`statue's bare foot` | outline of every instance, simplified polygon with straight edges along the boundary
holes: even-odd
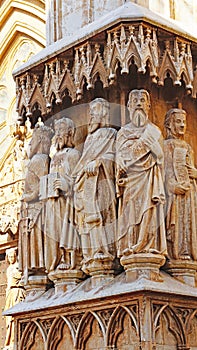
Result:
[[[127,256],[131,254],[133,254],[133,249],[129,248],[127,248],[123,251],[123,255]]]
[[[89,263],[92,259],[88,257],[84,257],[82,261],[81,260],[81,265],[84,265]]]
[[[99,215],[95,214],[96,215],[91,215],[87,216],[85,221],[86,221],[87,224],[96,223],[97,223],[97,224],[101,222],[101,219]]]
[[[152,248],[150,250],[149,248],[149,253],[155,254],[159,254],[161,253],[157,250]]]
[[[188,255],[181,255],[180,258],[182,260],[191,260],[191,257]]]
[[[107,254],[106,256],[105,254],[101,252],[96,252],[98,253],[94,254],[94,260],[103,260],[107,258]]]
[[[65,263],[60,263],[57,267],[58,270],[69,270],[70,269],[70,265]]]
[[[111,260],[113,261],[114,259],[113,254],[112,256],[109,252],[97,251],[94,255],[94,257],[93,255],[94,260]]]

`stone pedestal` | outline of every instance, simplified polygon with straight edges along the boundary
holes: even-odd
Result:
[[[65,292],[71,289],[84,279],[84,275],[83,271],[75,269],[76,270],[62,270],[57,268],[55,271],[50,272],[48,276],[50,280],[54,282],[55,288],[55,293],[64,292]]]
[[[102,281],[105,281],[114,277],[114,260],[104,256],[99,258],[95,258],[83,263],[82,269],[86,274],[91,276],[92,285],[96,285],[98,283]]]
[[[168,261],[167,261],[164,267],[165,271],[166,271],[171,275],[176,278],[180,281],[194,287],[196,286],[196,278],[197,266],[197,262],[196,262],[189,260],[170,260]]]
[[[105,283],[97,281],[96,287],[92,285],[92,277],[87,279],[80,283],[74,288],[62,293],[55,294],[52,288],[34,300],[26,298],[24,302],[16,305],[11,309],[6,311],[6,315],[12,315],[15,319],[17,339],[16,344],[16,350],[25,350],[29,349],[38,350],[38,343],[41,349],[51,350],[58,349],[102,350],[137,349],[146,350],[167,349],[187,350],[197,348],[197,341],[196,337],[197,327],[196,315],[197,311],[197,288],[184,284],[163,271],[159,271],[163,280],[159,282],[145,278],[139,278],[134,281],[129,281],[125,272],[121,273]],[[144,268],[146,270],[147,259]]]
[[[51,285],[52,284],[48,278],[47,275],[43,274],[44,275],[30,275],[28,278],[28,282],[23,284],[26,291],[26,294],[27,296],[31,294],[39,294],[45,292]]]
[[[164,265],[165,261],[165,257],[164,256],[159,254],[145,253],[142,253],[138,254],[132,254],[127,256],[123,256],[120,261],[126,272],[126,277],[129,282],[133,281],[139,278],[145,278],[154,281],[161,281],[161,278],[159,272],[160,267]]]

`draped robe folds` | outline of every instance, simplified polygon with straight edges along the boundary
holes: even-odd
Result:
[[[86,248],[87,257],[90,258],[94,256],[94,254],[100,251],[106,255],[110,255],[114,256],[115,252],[115,239],[116,217],[116,204],[114,178],[114,156],[115,146],[116,130],[111,128],[99,128],[93,133],[88,135],[84,144],[83,152],[80,161],[76,167],[73,174],[76,178],[74,189],[74,196],[75,206],[77,213],[77,223],[79,227],[79,233],[86,236],[87,248],[82,245],[83,255]],[[98,168],[94,176],[88,176],[84,170],[85,166],[92,161],[96,161]]]
[[[5,311],[9,309],[18,303],[25,299],[25,292],[24,288],[20,285],[21,277],[21,272],[19,272],[18,267],[18,263],[17,260],[14,264],[10,264],[7,270],[7,283],[6,298],[4,310]],[[13,346],[14,344],[14,320],[12,316],[6,316],[6,335],[5,346]]]
[[[43,270],[45,269],[44,258],[44,234],[43,230],[44,226],[44,222],[43,218],[44,214],[44,203],[39,200],[40,178],[43,176],[48,174],[49,166],[49,156],[45,154],[37,154],[33,156],[28,165],[27,173],[25,178],[24,197],[26,197],[27,207],[24,211],[24,204],[22,204],[21,220],[19,224],[19,270],[23,272],[28,269],[36,271]],[[23,225],[23,221],[28,216],[29,224],[29,234],[27,231],[27,225],[24,230],[22,229]]]
[[[74,209],[73,204],[72,181],[71,173],[79,160],[80,156],[80,152],[73,148],[64,148],[56,153],[51,160],[50,169],[50,173],[56,172],[65,179],[68,185],[69,189],[68,193],[59,190],[59,196],[54,198],[48,198],[46,205],[45,230],[45,263],[47,271],[51,271],[55,269],[60,262],[61,256],[60,247],[68,251],[79,250],[80,246],[79,238],[74,223]]]
[[[194,166],[193,152],[189,144],[187,144],[184,140],[174,139],[168,139],[164,141],[165,167],[165,183],[167,196],[166,211],[166,224],[168,248],[168,254],[171,259],[188,259],[197,260],[197,183],[196,179],[189,178],[188,170],[187,166],[195,167]],[[174,187],[179,184],[189,188],[184,194],[174,194]],[[180,155],[178,160],[176,154]]]
[[[134,253],[149,252],[166,254],[166,243],[164,221],[164,204],[165,196],[162,175],[163,170],[162,165],[158,165],[155,157],[148,146],[143,142],[143,137],[146,127],[136,128],[128,124],[121,128],[117,136],[117,149],[116,153],[117,175],[116,179],[117,189],[117,194],[119,198],[118,238],[117,246],[118,252],[118,256],[122,256],[127,249]],[[120,172],[120,165],[123,161],[126,167],[126,172]],[[149,128],[157,128],[157,134],[159,129],[153,124],[149,122]]]

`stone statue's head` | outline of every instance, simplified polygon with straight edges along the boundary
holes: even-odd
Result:
[[[131,122],[137,127],[141,127],[145,125],[148,119],[148,115],[150,108],[150,96],[147,90],[142,89],[138,90],[139,89],[133,89],[129,94],[128,104],[127,105],[130,115]]]
[[[90,118],[88,128],[88,132],[91,133],[98,129],[100,127],[110,126],[109,125],[109,114],[110,106],[108,101],[102,98],[97,98],[95,99],[89,103],[90,113]]]
[[[67,146],[68,147],[74,147],[74,137],[76,129],[74,122],[69,118],[64,117],[60,119],[55,121],[54,127],[55,131],[55,145],[57,150],[60,150]]]
[[[168,138],[183,138],[186,130],[186,111],[176,108],[172,108],[174,109],[170,109],[166,114],[164,124],[166,129],[167,137]]]
[[[16,262],[17,258],[17,248],[10,248],[6,250],[6,261],[10,264],[14,264]]]
[[[51,144],[51,140],[53,136],[53,131],[51,128],[39,123],[37,123],[33,131],[32,138],[29,144],[28,154],[30,159],[36,154],[39,153],[45,154],[49,154]]]

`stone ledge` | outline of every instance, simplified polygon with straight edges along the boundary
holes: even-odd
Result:
[[[130,293],[149,292],[154,292],[167,295],[172,295],[186,298],[188,297],[197,298],[197,288],[189,286],[184,283],[180,282],[166,273],[162,271],[160,273],[162,282],[156,282],[148,280],[144,278],[140,278],[132,282],[127,282],[125,271],[111,280],[103,281],[96,286],[92,284],[91,278],[88,278],[65,293],[59,293],[55,294],[54,288],[49,289],[47,292],[38,294],[30,295],[26,298],[26,300],[16,305],[12,308],[6,311],[3,315],[15,315],[23,313],[23,314],[35,311],[45,310],[49,308],[60,307],[62,306],[80,302],[84,302],[97,300],[100,298],[105,298],[119,296]]]

